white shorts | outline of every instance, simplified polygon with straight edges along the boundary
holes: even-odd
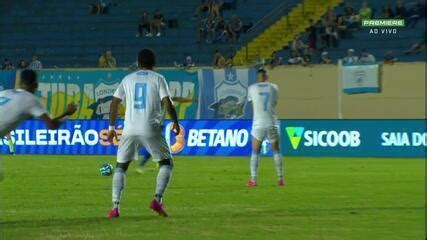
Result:
[[[279,139],[280,135],[278,126],[274,125],[273,126],[261,127],[253,127],[251,131],[251,134],[253,137],[261,142],[265,140],[266,138],[270,143],[277,142]]]
[[[135,159],[135,154],[144,147],[152,156],[153,161],[156,162],[167,159],[172,159],[169,147],[163,135],[159,134],[150,137],[137,135],[122,135],[118,149],[117,156],[117,163],[126,163],[131,161]]]

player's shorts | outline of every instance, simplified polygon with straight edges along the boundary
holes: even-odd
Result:
[[[164,137],[161,133],[149,137],[145,136],[137,135],[122,135],[118,149],[117,156],[117,162],[122,163],[126,163],[131,161],[135,159],[135,153],[142,149],[142,148],[146,148],[148,152],[152,155],[153,161],[156,162],[166,159],[172,159],[169,147]]]
[[[253,127],[251,131],[251,135],[256,139],[262,142],[263,141],[266,139],[271,143],[276,142],[279,140],[280,135],[278,126],[274,125],[273,126],[259,127]]]

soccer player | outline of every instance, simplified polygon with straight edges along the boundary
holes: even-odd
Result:
[[[262,143],[264,140],[268,140],[271,144],[278,177],[277,185],[281,186],[285,185],[282,159],[279,148],[279,130],[277,123],[276,110],[275,110],[278,98],[278,88],[275,84],[268,82],[268,75],[264,69],[257,70],[257,83],[251,85],[248,90],[248,101],[252,103],[253,111],[253,121],[251,134],[252,136],[252,153],[250,161],[250,166],[251,178],[247,183],[248,188],[257,186],[258,165],[260,152]]]
[[[115,127],[118,106],[124,100],[126,107],[124,126],[117,155],[117,162],[113,177],[112,186],[112,197],[113,207],[107,217],[114,218],[120,217],[119,209],[121,196],[125,185],[125,175],[131,161],[135,158],[135,152],[145,147],[152,156],[154,161],[158,163],[159,169],[154,198],[150,204],[150,208],[161,216],[167,217],[168,215],[165,210],[162,199],[170,180],[173,166],[172,158],[169,147],[161,131],[162,105],[166,108],[173,122],[172,128],[177,135],[180,131],[177,116],[165,78],[161,75],[153,71],[155,64],[155,55],[150,49],[142,49],[138,55],[138,63],[140,70],[125,76],[114,94],[110,110],[110,122],[108,139],[111,143],[116,136]]]
[[[21,74],[21,79],[19,84],[20,88],[16,89],[5,90],[0,92],[0,137],[5,137],[23,121],[27,119],[38,118],[45,122],[45,123],[49,129],[56,129],[65,121],[67,117],[75,113],[77,109],[76,104],[69,104],[63,114],[53,119],[48,114],[37,97],[34,95],[38,87],[37,73],[32,70],[24,70]]]
[[[61,115],[53,119],[48,114],[37,97],[35,96],[35,92],[38,87],[37,73],[32,70],[24,70],[21,74],[21,79],[19,84],[20,88],[0,91],[0,139],[6,136],[20,124],[23,120],[34,118],[38,118],[45,122],[45,123],[49,129],[57,129],[67,118],[69,116],[75,113],[77,109],[76,105],[72,104],[68,104],[66,111]],[[1,168],[0,173],[1,175]]]

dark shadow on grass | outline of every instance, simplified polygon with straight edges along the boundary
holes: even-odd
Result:
[[[247,219],[252,217],[255,215],[259,216],[286,217],[304,217],[321,216],[340,215],[361,214],[391,211],[391,212],[400,211],[413,211],[424,210],[424,207],[378,207],[356,208],[338,208],[316,209],[262,209],[262,206],[258,206],[259,209],[253,209],[243,208],[242,210],[234,211],[221,211],[217,212],[207,211],[209,212],[198,211],[196,215],[181,214],[179,215],[173,215],[169,218],[178,220],[183,219],[190,219],[193,221],[196,219],[210,219],[219,218],[223,219],[224,217],[231,218],[243,218]],[[83,225],[102,224],[115,224],[139,221],[156,221],[160,219],[167,220],[154,215],[150,216],[122,216],[117,219],[109,219],[106,217],[91,217],[81,218],[59,219],[28,220],[16,221],[0,221],[0,228],[28,228],[51,227],[66,227]]]
[[[111,224],[122,223],[132,221],[152,221],[159,217],[156,216],[122,216],[117,219],[110,219],[106,217],[91,217],[81,218],[59,219],[53,219],[33,220],[27,219],[29,220],[15,221],[0,221],[0,228],[21,228],[25,227],[29,228],[33,227],[37,228],[42,227],[52,227],[56,226],[61,227],[73,226],[84,225],[98,224],[102,224],[113,223]]]
[[[178,219],[190,218],[194,219],[217,218],[222,218],[226,217],[231,218],[250,218],[254,216],[254,215],[259,216],[286,217],[305,217],[322,216],[339,215],[360,214],[373,213],[377,212],[381,212],[412,211],[424,210],[424,207],[378,207],[356,208],[339,208],[317,209],[262,209],[262,206],[258,206],[257,209],[252,209],[244,208],[243,210],[235,211],[230,211],[223,213],[218,213],[212,214],[212,212],[208,212],[211,214],[205,214],[202,212],[195,216],[193,215],[189,216],[185,215],[173,216],[173,218]]]

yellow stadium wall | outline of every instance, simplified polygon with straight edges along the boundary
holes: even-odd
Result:
[[[380,69],[381,83],[381,93],[373,94],[356,94],[352,95],[342,94],[343,119],[425,119],[425,62],[419,63],[400,63],[392,65],[382,65]],[[338,99],[339,95],[338,74],[339,66],[331,65],[318,65],[309,67],[295,66],[280,66],[268,71],[269,72],[270,80],[278,85],[280,90],[280,99],[278,105],[278,112],[279,118],[290,119],[334,119],[338,118]]]

